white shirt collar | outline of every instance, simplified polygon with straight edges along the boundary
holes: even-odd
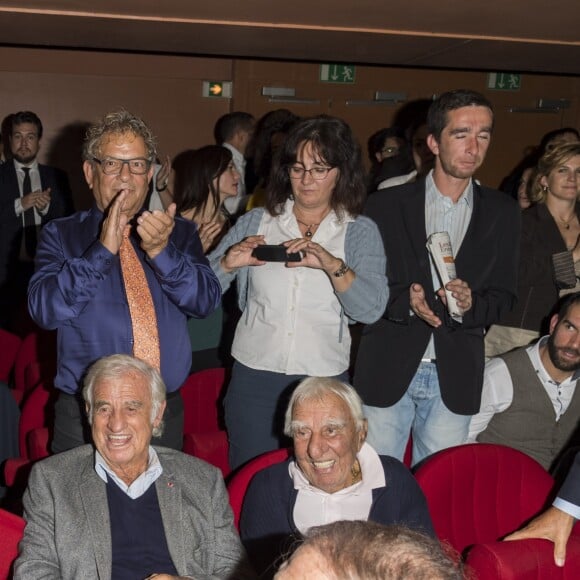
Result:
[[[329,213],[325,217],[320,224],[319,229],[322,229],[322,226],[328,224],[333,228],[339,227],[343,227],[345,223],[353,222],[355,219],[352,215],[342,211],[342,217],[339,217],[335,211],[332,208]],[[286,226],[292,222],[298,227],[297,221],[293,211],[294,203],[295,203],[293,199],[287,199],[284,204],[284,206],[281,214],[278,218],[281,223]]]
[[[442,202],[445,204],[453,205],[452,199],[442,194],[437,187],[433,178],[433,170],[431,170],[426,178],[426,196],[432,198],[431,203]],[[473,207],[473,179],[470,178],[469,183],[458,199],[457,204],[462,203],[466,203],[469,208]]]
[[[95,452],[95,470],[98,476],[106,483],[109,477],[118,487],[132,499],[136,499],[142,496],[149,488],[161,475],[163,470],[156,452],[151,445],[149,448],[149,457],[147,469],[134,481],[129,486],[115,474],[98,451]]]
[[[38,162],[36,158],[32,161],[33,162],[27,164],[23,164],[18,161],[15,159],[13,159],[14,165],[16,170],[21,172],[23,167],[27,167],[31,169],[32,170],[34,170],[38,171]]]

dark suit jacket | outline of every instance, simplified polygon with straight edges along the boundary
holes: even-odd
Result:
[[[10,274],[10,270],[18,261],[20,250],[23,227],[22,216],[16,216],[14,209],[14,202],[20,195],[16,171],[13,160],[10,160],[0,166],[0,284],[2,284]],[[73,211],[71,191],[66,173],[59,169],[39,164],[39,170],[42,189],[51,188],[51,200],[48,212],[42,219],[42,225],[55,218],[70,215]]]
[[[580,507],[580,452],[577,453],[573,464],[564,483],[561,488],[557,496],[567,501]]]
[[[382,319],[364,328],[355,369],[354,385],[367,405],[382,407],[393,405],[403,396],[417,370],[432,333],[434,337],[440,386],[444,403],[453,413],[472,415],[479,410],[484,368],[483,332],[486,327],[498,320],[501,314],[513,305],[516,294],[516,277],[520,228],[520,211],[514,200],[499,192],[475,184],[472,216],[463,241],[455,260],[457,276],[468,283],[472,290],[473,304],[460,325],[449,317],[444,304],[435,296],[426,246],[425,205],[425,179],[370,196],[365,213],[377,223],[385,245],[390,293],[389,303]],[[442,326],[435,330],[416,316],[411,316],[409,290],[412,282],[423,285],[430,308],[443,320]]]

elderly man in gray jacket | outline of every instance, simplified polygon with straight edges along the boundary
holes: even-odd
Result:
[[[201,461],[173,450],[150,446],[151,437],[160,433],[165,402],[165,387],[157,371],[138,359],[125,355],[115,355],[98,360],[88,372],[83,392],[95,447],[87,445],[56,455],[38,463],[33,468],[24,500],[26,527],[15,569],[15,578],[109,579],[182,578],[236,578],[252,576],[245,568],[245,556],[233,524],[233,518],[222,477],[219,471]]]

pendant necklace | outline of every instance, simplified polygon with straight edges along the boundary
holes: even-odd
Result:
[[[576,215],[574,214],[567,220],[565,220],[559,217],[557,218],[561,223],[564,228],[564,229],[569,230],[571,225],[571,224],[576,217]]]
[[[312,228],[317,228],[320,224],[322,222],[311,224],[310,225],[296,218],[296,221],[300,224],[306,227],[307,229],[304,234],[305,236],[306,237],[310,239],[313,235]]]

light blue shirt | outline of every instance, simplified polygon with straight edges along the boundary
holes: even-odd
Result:
[[[129,486],[115,474],[98,451],[95,452],[95,470],[99,477],[106,483],[109,478],[116,483],[121,490],[132,499],[136,499],[142,496],[161,475],[163,470],[155,450],[150,445],[149,450],[149,459],[147,469],[134,481]]]
[[[433,179],[433,170],[426,177],[425,210],[425,222],[427,238],[433,233],[444,232],[449,233],[454,256],[456,257],[460,248],[471,219],[473,208],[473,183],[471,179],[456,203],[439,191]],[[432,335],[422,358],[436,359],[433,335]],[[430,265],[434,289],[439,289],[441,284],[436,268],[430,257]]]
[[[567,501],[561,498],[557,497],[553,502],[553,506],[568,514],[572,516],[577,520],[580,519],[580,506]]]

